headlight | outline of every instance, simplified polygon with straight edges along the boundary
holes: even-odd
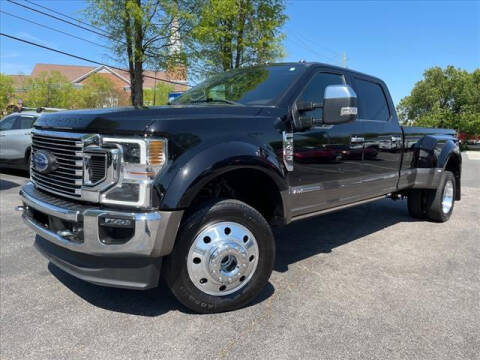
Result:
[[[151,198],[153,180],[164,166],[167,160],[167,139],[136,139],[114,138],[103,138],[103,145],[108,147],[108,145],[120,148],[122,152],[122,162],[120,172],[120,176],[118,184],[101,196],[101,203],[135,206],[144,207],[151,207]]]

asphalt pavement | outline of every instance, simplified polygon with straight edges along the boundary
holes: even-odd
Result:
[[[268,285],[257,300],[249,307],[229,313],[210,315],[193,314],[179,304],[164,286],[146,292],[105,288],[89,284],[65,273],[40,256],[32,246],[34,236],[13,209],[19,202],[18,191],[26,178],[9,173],[0,175],[0,359],[300,359],[480,359],[480,153],[470,152],[463,155],[463,199],[457,203],[450,221],[443,224],[415,220],[409,217],[405,201],[384,200],[316,218],[297,222],[276,231],[278,253],[274,272]]]

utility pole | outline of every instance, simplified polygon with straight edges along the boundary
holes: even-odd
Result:
[[[347,66],[347,57],[345,52],[343,52],[342,55],[342,67],[346,68]]]
[[[154,82],[153,99],[153,106],[157,105],[156,104],[156,92],[157,82],[156,84],[157,78],[157,69],[155,69],[155,73],[154,78],[155,76]]]

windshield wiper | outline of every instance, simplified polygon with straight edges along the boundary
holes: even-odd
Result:
[[[224,103],[232,105],[239,105],[244,106],[244,105],[238,102],[233,101],[231,100],[223,99],[205,98],[207,99],[194,100],[190,101],[191,104],[204,103],[213,103],[217,102]]]

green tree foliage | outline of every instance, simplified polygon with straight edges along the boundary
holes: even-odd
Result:
[[[448,68],[433,67],[424,71],[424,78],[415,85],[410,95],[402,99],[397,107],[401,121],[412,120],[415,125],[421,126],[453,128],[462,133],[469,135],[480,134],[480,68],[471,73],[448,65]]]
[[[201,74],[230,70],[244,66],[258,64],[272,61],[283,56],[283,50],[281,43],[283,36],[279,30],[288,18],[285,14],[285,2],[281,0],[202,0],[198,9],[198,20],[192,31],[194,53],[192,59],[198,63],[196,69]]]
[[[173,91],[174,87],[168,83],[158,82],[155,89],[144,89],[144,104],[148,106],[160,105],[164,105],[168,103],[168,96],[171,91]]]
[[[94,74],[86,80],[81,88],[75,91],[75,99],[74,108],[97,108],[117,106],[121,101],[124,94],[116,88],[113,82],[109,79],[103,76],[96,74]]]
[[[111,45],[118,61],[127,63],[130,76],[131,88],[131,101],[133,106],[143,106],[143,71],[145,63],[155,69],[164,68],[174,60],[181,61],[184,57],[178,45],[175,52],[171,50],[179,36],[173,36],[172,31],[181,37],[187,35],[192,11],[187,6],[195,6],[194,2],[181,0],[89,0],[86,13],[94,25],[104,28],[111,38]]]
[[[13,80],[8,76],[0,73],[0,113],[4,110],[9,103],[12,98],[13,98],[15,90],[13,84]]]
[[[23,82],[23,87],[26,92],[23,98],[23,102],[24,106],[33,107],[46,107],[71,108],[74,101],[74,90],[72,85],[67,78],[57,71],[50,72],[41,72],[38,77],[32,78],[28,78]]]

